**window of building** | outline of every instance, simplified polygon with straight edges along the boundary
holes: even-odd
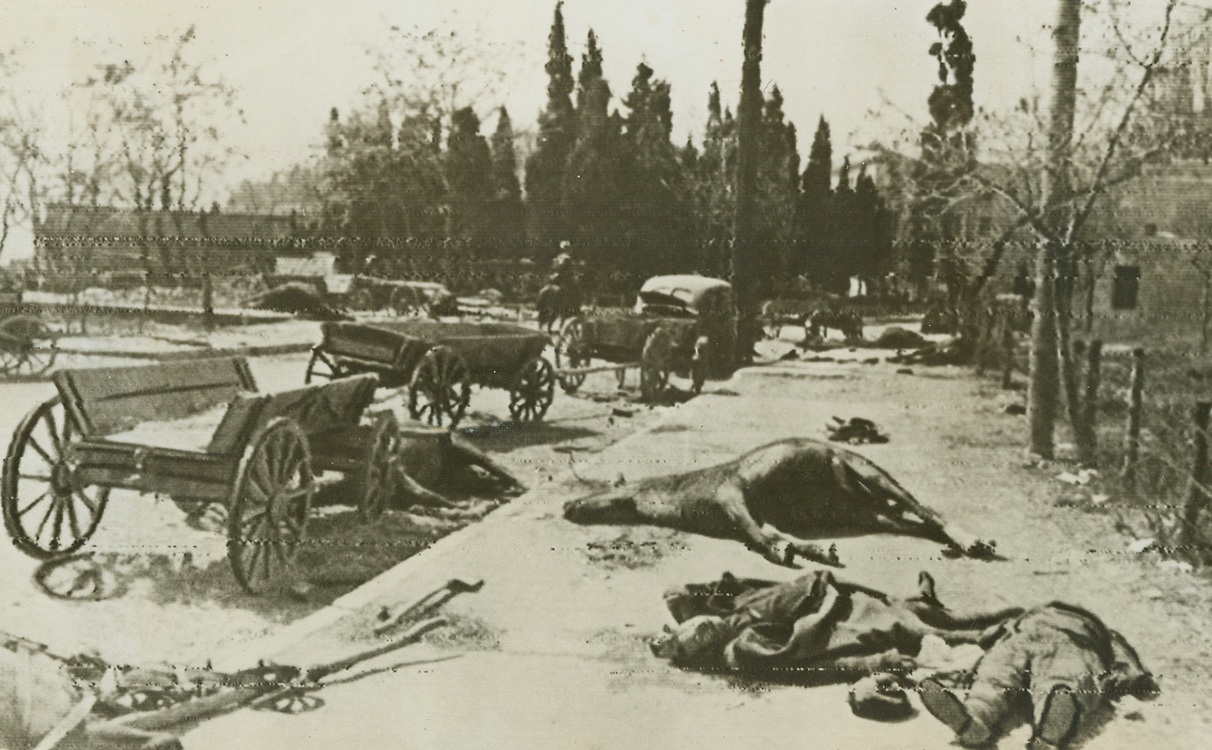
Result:
[[[1131,310],[1137,308],[1140,277],[1140,266],[1115,265],[1111,302],[1112,310]]]

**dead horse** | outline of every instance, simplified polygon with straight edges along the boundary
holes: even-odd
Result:
[[[951,554],[964,554],[974,557],[993,557],[995,542],[976,539],[918,501],[882,468],[856,453],[814,439],[789,438],[764,445],[726,463],[699,470],[651,478],[574,499],[564,505],[564,518],[582,524],[653,524],[714,537],[739,540],[776,564],[792,565],[796,557],[842,568],[834,547],[825,550],[802,537],[818,537],[832,532],[853,533],[889,532],[926,538],[947,545]]]

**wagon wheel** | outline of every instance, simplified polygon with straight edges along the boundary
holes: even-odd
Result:
[[[555,358],[556,366],[561,369],[574,369],[586,367],[590,361],[588,350],[589,345],[583,320],[579,318],[573,318],[564,325],[555,345]],[[559,381],[561,388],[567,393],[574,393],[585,381],[586,373],[578,374],[560,374]]]
[[[305,375],[305,383],[309,384],[316,380],[333,380],[348,376],[348,372],[343,366],[321,348],[318,346],[313,348],[307,367]]]
[[[0,374],[9,375],[37,375],[43,373],[53,365],[58,352],[57,345],[50,330],[42,320],[27,316],[15,316],[0,322]]]
[[[64,409],[60,399],[56,397],[43,403],[23,419],[15,432],[4,463],[2,479],[2,505],[5,527],[19,549],[34,558],[47,559],[77,551],[96,530],[109,496],[109,488],[78,487],[72,465],[65,451],[75,432],[74,423]]]
[[[526,362],[519,370],[515,378],[511,389],[509,410],[512,418],[518,421],[538,421],[544,416],[553,401],[556,377],[551,363],[543,357],[534,357]]]
[[[657,328],[646,340],[641,354],[640,379],[641,399],[646,402],[653,402],[664,392],[668,385],[669,373],[672,368],[673,345],[671,335],[667,329]]]
[[[251,594],[264,589],[280,567],[288,567],[293,561],[304,538],[307,518],[315,488],[310,453],[305,434],[295,421],[279,417],[271,421],[250,440],[241,459],[228,504],[228,558],[238,583]]]
[[[349,296],[346,307],[351,310],[364,312],[373,310],[374,306],[373,296],[368,289],[360,289]]]
[[[364,521],[370,521],[380,516],[386,507],[395,488],[394,474],[400,442],[398,421],[391,412],[382,412],[376,416],[372,425],[368,428],[369,438],[365,460],[359,471],[357,482],[358,511]]]
[[[408,408],[411,417],[432,426],[442,426],[444,419],[449,419],[449,426],[454,427],[463,416],[470,400],[470,370],[463,357],[449,347],[437,346],[427,352],[414,371],[409,387]]]

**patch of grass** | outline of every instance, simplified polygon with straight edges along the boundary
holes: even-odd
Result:
[[[1163,547],[1174,548],[1177,543],[1178,520],[1189,491],[1194,437],[1193,411],[1197,401],[1209,399],[1212,382],[1212,358],[1194,356],[1188,351],[1176,347],[1151,349],[1146,352],[1139,457],[1136,467],[1136,491],[1130,492],[1120,473],[1124,461],[1132,358],[1128,353],[1103,356],[1102,383],[1098,402],[1099,424],[1099,460],[1112,495],[1136,517],[1137,533],[1152,535]],[[1173,550],[1193,563],[1212,564],[1212,513],[1206,512],[1198,520],[1193,547]]]

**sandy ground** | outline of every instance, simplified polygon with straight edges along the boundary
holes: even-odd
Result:
[[[230,643],[261,635],[317,610],[336,597],[461,526],[401,513],[391,513],[373,528],[360,524],[354,512],[341,505],[318,507],[313,514],[310,536],[321,546],[304,558],[299,578],[320,580],[304,599],[288,594],[250,597],[238,588],[228,568],[224,536],[187,525],[183,513],[169,498],[114,491],[98,531],[82,551],[100,554],[124,588],[119,596],[100,602],[57,601],[42,595],[31,579],[37,563],[6,544],[0,545],[0,560],[7,572],[0,580],[0,629],[46,643],[63,653],[93,649],[117,663],[168,661],[201,665]],[[595,451],[633,432],[660,412],[617,398],[613,375],[594,376],[576,398],[559,393],[543,423],[517,426],[508,420],[508,393],[474,388],[469,414],[459,429],[530,485],[565,470],[570,456]],[[301,386],[308,355],[300,354],[251,359],[253,373],[261,390],[282,390]],[[25,411],[55,393],[48,382],[0,383],[0,394],[14,407],[0,411],[0,434],[10,435]],[[398,391],[379,390],[374,410],[390,409],[405,421],[404,401]],[[80,357],[76,365],[139,365],[137,360]],[[340,501],[340,484],[319,499]],[[613,415],[622,406],[630,416]],[[383,544],[384,535],[393,537],[390,545]]]
[[[924,712],[903,723],[881,724],[857,719],[847,710],[845,685],[814,688],[774,685],[678,670],[650,657],[644,643],[670,621],[660,598],[664,588],[686,582],[712,580],[722,572],[786,580],[798,573],[770,565],[738,544],[645,527],[579,527],[562,520],[560,505],[586,488],[565,474],[405,563],[365,608],[273,656],[280,661],[309,664],[376,642],[368,635],[379,607],[408,600],[452,576],[486,578],[484,591],[458,599],[448,608],[457,623],[448,636],[365,666],[380,670],[360,680],[325,688],[321,710],[293,717],[246,711],[211,721],[186,736],[186,747],[211,748],[289,743],[294,747],[563,748],[935,748],[949,746],[950,734]],[[846,577],[893,593],[910,593],[920,569],[935,575],[943,601],[961,610],[1062,600],[1090,608],[1127,636],[1160,681],[1164,693],[1152,703],[1127,702],[1086,748],[1205,748],[1212,724],[1212,698],[1205,683],[1212,661],[1212,590],[1203,578],[1127,551],[1131,539],[1113,529],[1113,516],[1055,506],[1060,466],[1027,468],[1021,449],[1024,420],[1000,412],[1001,391],[957,368],[915,368],[915,375],[898,374],[892,364],[785,362],[750,372],[677,409],[666,410],[649,429],[577,462],[577,475],[590,479],[631,478],[700,466],[784,435],[818,435],[830,416],[874,418],[893,438],[888,444],[858,447],[928,503],[974,533],[997,539],[1004,563],[944,559],[933,542],[883,535],[837,539]],[[1002,740],[1000,747],[1025,747],[1028,731],[1024,726]],[[257,654],[255,642],[231,653]]]
[[[581,398],[558,397],[544,426],[519,428],[505,421],[506,394],[475,390],[467,434],[525,479],[533,491],[425,549],[380,579],[358,609],[286,648],[272,637],[327,603],[241,595],[225,566],[222,537],[188,528],[175,504],[143,496],[116,497],[94,542],[98,549],[130,549],[133,575],[122,597],[99,603],[57,602],[42,597],[29,581],[34,562],[0,545],[0,627],[67,651],[97,646],[110,660],[248,666],[259,657],[298,665],[320,662],[378,643],[370,634],[380,608],[411,600],[452,576],[486,579],[486,588],[448,605],[455,624],[426,643],[366,665],[377,673],[322,690],[319,710],[294,717],[248,710],[207,722],[185,736],[186,748],[265,747],[288,743],[298,747],[684,748],[934,748],[948,746],[950,734],[926,714],[892,725],[863,721],[848,713],[845,685],[808,689],[677,670],[651,657],[644,643],[670,621],[660,597],[667,586],[717,578],[721,572],[785,580],[799,573],[771,565],[738,544],[647,527],[576,527],[561,519],[561,503],[587,490],[585,480],[631,479],[706,465],[781,436],[821,436],[830,417],[867,416],[893,437],[889,444],[858,447],[931,505],[979,536],[995,538],[1006,562],[948,560],[928,541],[883,535],[837,539],[846,577],[894,593],[911,593],[920,569],[935,575],[943,602],[964,609],[1064,600],[1090,608],[1127,636],[1159,679],[1164,693],[1152,703],[1122,705],[1117,718],[1084,745],[1092,750],[1162,745],[1181,750],[1204,747],[1212,725],[1212,698],[1205,685],[1212,668],[1212,589],[1203,577],[1128,551],[1132,538],[1114,530],[1114,506],[1096,514],[1056,505],[1063,465],[1028,467],[1021,450],[1025,418],[1002,414],[1000,405],[1015,398],[957,368],[915,368],[908,376],[889,363],[862,364],[893,352],[841,349],[827,353],[842,362],[777,361],[725,383],[709,383],[705,395],[682,405],[646,410],[616,400],[612,375],[596,375]],[[301,382],[306,355],[256,358],[253,371],[264,389],[292,388]],[[0,412],[0,433],[8,434],[27,408],[54,392],[49,383],[0,384],[10,408]],[[772,360],[793,348],[787,342],[768,342],[762,349]],[[1000,745],[1022,748],[1028,735],[1022,727]]]

